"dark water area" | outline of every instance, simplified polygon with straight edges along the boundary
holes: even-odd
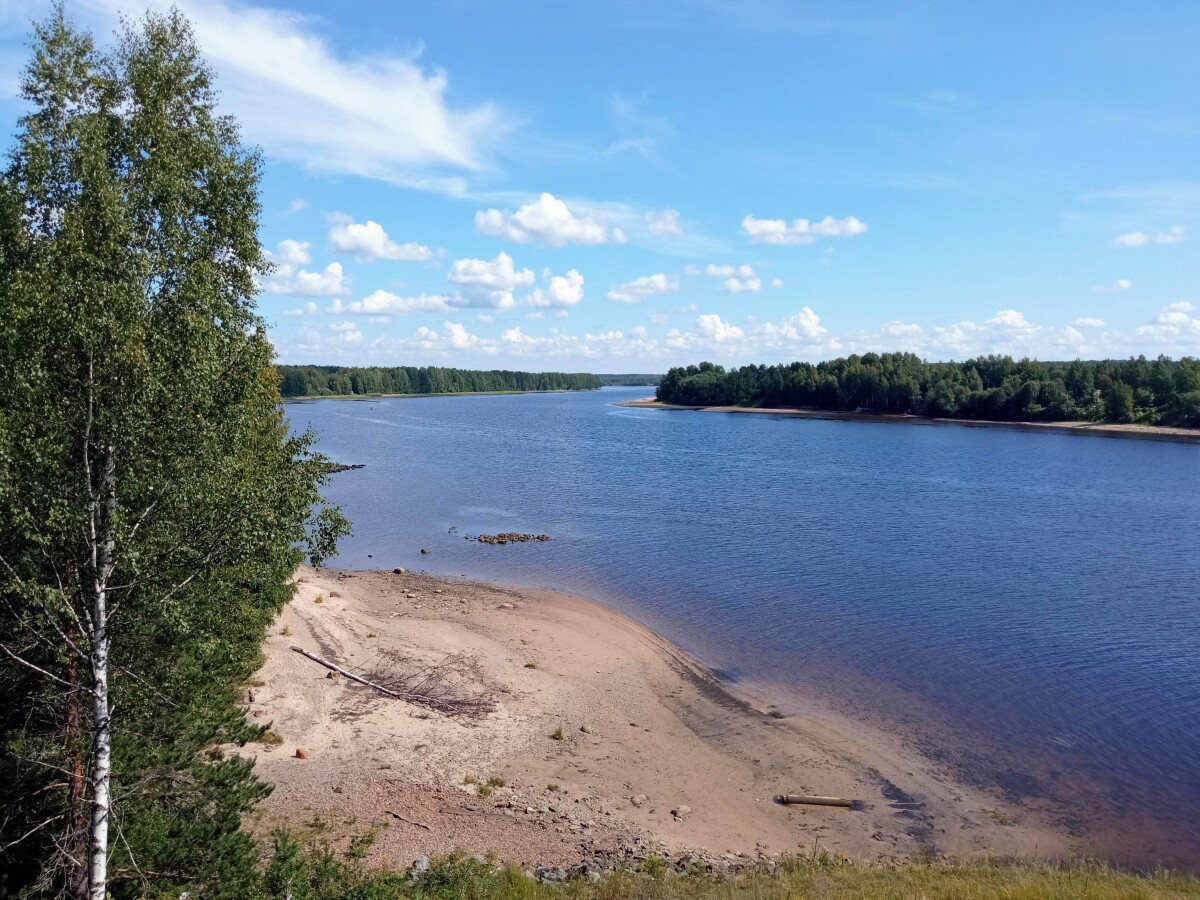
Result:
[[[337,462],[367,467],[333,476],[328,494],[353,519],[355,532],[332,565],[348,568],[408,567],[499,582],[553,588],[601,601],[643,622],[728,677],[818,696],[841,714],[883,723],[967,780],[1048,811],[1121,862],[1200,866],[1200,446],[957,427],[922,427],[621,408],[612,403],[647,395],[646,387],[571,394],[318,401],[288,405],[293,425],[315,429],[320,450]],[[494,547],[463,539],[464,533],[549,532],[553,541]]]

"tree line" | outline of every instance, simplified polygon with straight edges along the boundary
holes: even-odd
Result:
[[[348,396],[352,395],[469,393],[515,391],[592,390],[602,386],[601,379],[592,374],[546,372],[538,373],[502,370],[483,371],[436,367],[355,367],[279,365],[280,387],[283,397]]]
[[[682,405],[716,405],[876,412],[979,420],[1049,422],[1082,421],[1200,427],[1200,360],[1138,357],[1124,360],[1048,362],[991,355],[959,362],[927,362],[910,353],[868,353],[817,363],[794,362],[786,365],[749,365],[728,370],[708,362],[668,370],[657,390],[658,401]]]

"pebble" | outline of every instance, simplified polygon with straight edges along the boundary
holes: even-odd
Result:
[[[648,797],[643,794],[637,794],[630,798],[630,801],[633,806],[639,808],[648,802]]]
[[[670,810],[670,813],[673,817],[681,819],[691,812],[691,808],[685,805],[681,805]]]

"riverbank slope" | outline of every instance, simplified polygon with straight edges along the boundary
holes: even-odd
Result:
[[[265,644],[265,665],[248,687],[251,721],[271,724],[273,744],[250,745],[260,776],[276,786],[252,825],[262,835],[281,823],[344,847],[352,836],[371,830],[376,836],[369,857],[394,864],[460,849],[526,864],[562,865],[599,856],[634,859],[656,853],[702,852],[714,858],[811,851],[815,845],[863,861],[927,856],[1068,858],[1076,851],[1065,832],[1047,825],[1034,810],[1009,805],[955,781],[947,771],[880,735],[829,724],[752,696],[736,696],[691,658],[638,624],[596,603],[549,591],[507,588],[424,575],[300,570],[296,599],[284,610]],[[496,700],[496,710],[476,722],[459,720],[364,689],[290,650],[294,645],[353,669],[408,671],[458,653],[462,691]],[[784,792],[841,796],[859,801],[857,810],[776,805],[771,798]]]

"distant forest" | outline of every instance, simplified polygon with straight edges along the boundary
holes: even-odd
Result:
[[[603,386],[656,386],[660,383],[663,376],[659,374],[599,374],[597,376]]]
[[[1200,360],[1188,357],[1175,362],[1168,358],[1062,362],[1016,361],[1006,356],[987,356],[961,362],[929,363],[910,353],[881,354],[869,353],[813,364],[799,362],[773,366],[750,365],[728,371],[709,362],[668,370],[657,390],[659,401],[683,405],[715,405],[881,412],[969,419],[1012,421],[1087,421],[1200,427]]]
[[[598,389],[603,384],[597,376],[585,373],[535,373],[501,370],[481,371],[434,367],[359,367],[278,365],[283,397],[336,396],[382,394],[426,394],[519,391],[584,390]]]

